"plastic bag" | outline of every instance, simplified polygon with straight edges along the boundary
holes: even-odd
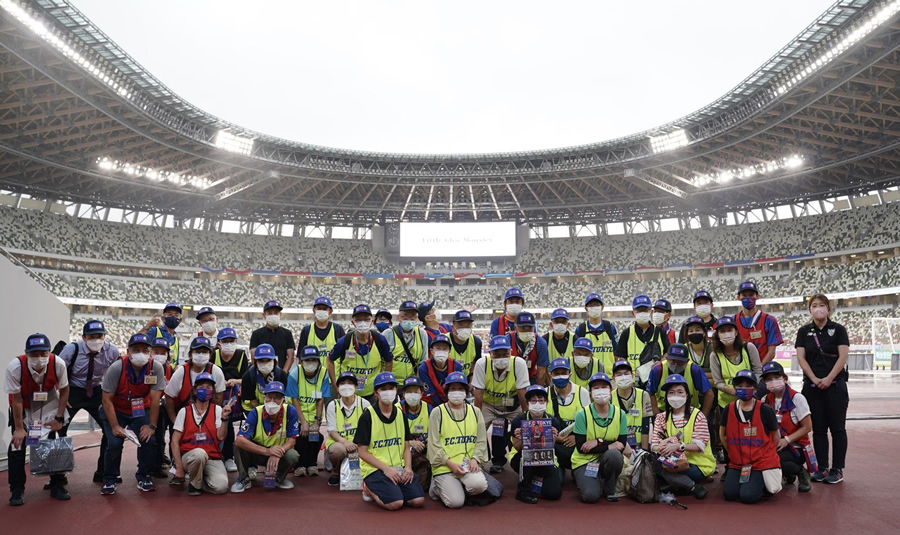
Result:
[[[340,471],[340,491],[362,491],[362,479],[358,454],[352,453],[342,461]]]
[[[31,446],[30,459],[30,471],[32,475],[46,475],[74,471],[74,451],[71,437],[63,437],[55,439],[43,439],[35,446]]]
[[[782,490],[782,468],[776,468],[762,471],[765,487],[768,492],[772,494],[776,494]]]

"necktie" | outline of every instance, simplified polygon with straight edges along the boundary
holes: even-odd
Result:
[[[93,373],[94,369],[95,359],[98,353],[96,352],[88,352],[89,359],[85,381],[85,385],[86,397],[91,398],[93,390]]]

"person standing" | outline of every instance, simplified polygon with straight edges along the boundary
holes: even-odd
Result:
[[[243,410],[250,411],[265,403],[265,389],[270,382],[278,382],[283,385],[288,382],[289,377],[283,369],[277,366],[277,357],[273,347],[268,344],[262,344],[254,349],[254,364],[250,366],[242,378],[242,385],[240,399]]]
[[[190,348],[196,338],[201,337],[210,340],[216,340],[218,333],[218,320],[217,315],[211,307],[202,307],[197,311],[196,318],[201,328],[200,332],[193,334],[188,341],[188,348]]]
[[[430,335],[425,328],[418,326],[416,318],[420,315],[416,304],[412,301],[403,301],[399,308],[399,325],[383,333],[389,349],[393,357],[393,364],[392,371],[397,379],[401,384],[407,377],[416,376],[420,364],[427,359],[429,348]]]
[[[188,356],[190,360],[172,372],[171,379],[165,389],[166,402],[165,407],[170,421],[174,422],[177,412],[188,405],[193,391],[193,381],[199,373],[204,372],[212,374],[216,381],[213,403],[217,405],[222,405],[226,383],[223,371],[210,361],[212,349],[212,344],[210,340],[204,337],[195,337],[191,343]]]
[[[660,359],[668,350],[670,344],[668,337],[663,334],[661,329],[651,324],[651,314],[652,302],[648,296],[641,294],[634,298],[632,304],[632,311],[635,321],[627,330],[623,331],[614,352],[617,359],[623,359],[628,360],[636,374],[640,387],[646,382],[652,364],[652,360],[646,363],[645,367],[641,368],[641,357],[647,344],[657,344],[658,348],[657,354]]]
[[[439,310],[435,308],[435,301],[418,304],[418,319],[422,324],[430,339],[437,335],[441,334],[445,335],[449,334],[452,328],[449,324],[441,322],[441,315]]]
[[[708,338],[712,338],[715,329],[715,325],[717,318],[712,314],[712,310],[714,302],[710,293],[705,290],[701,289],[694,293],[693,300],[694,310],[697,317],[699,317],[706,331]]]
[[[739,285],[737,297],[741,302],[741,311],[733,316],[741,339],[755,346],[762,364],[772,361],[775,357],[777,346],[783,343],[782,333],[775,317],[760,310],[756,304],[760,295],[756,283],[752,281],[745,281]]]
[[[533,314],[529,312],[520,312],[516,318],[515,333],[510,333],[511,343],[511,356],[520,357],[525,361],[529,374],[530,383],[545,386],[549,383],[547,369],[549,365],[549,356],[546,341],[537,335],[536,320]]]
[[[154,315],[151,319],[138,333],[147,334],[150,339],[163,338],[168,342],[170,348],[168,365],[172,368],[176,367],[181,363],[180,358],[180,342],[176,330],[181,323],[183,318],[183,309],[177,302],[170,302],[163,308],[162,317]]]
[[[604,307],[602,297],[596,293],[592,293],[585,297],[585,308],[587,320],[575,328],[575,338],[587,338],[592,342],[594,358],[598,359],[602,362],[604,370],[610,370],[616,360],[615,353],[618,346],[618,333],[615,326],[610,321],[602,319],[602,314]]]
[[[324,370],[326,366],[326,359],[338,339],[342,338],[345,334],[344,328],[332,321],[333,310],[331,299],[326,296],[319,296],[314,302],[312,309],[314,317],[314,323],[303,327],[298,340],[298,347],[303,347],[310,345],[317,347]]]
[[[482,342],[481,338],[473,334],[474,319],[470,311],[464,310],[458,310],[454,316],[450,338],[451,342],[451,346],[450,359],[454,360],[460,363],[462,367],[462,371],[467,377],[471,383],[472,368],[474,364],[482,355]]]
[[[505,335],[515,331],[515,326],[516,316],[523,310],[525,302],[523,292],[518,288],[511,288],[506,291],[503,302],[504,310],[504,315],[492,320],[490,331],[490,336]]]
[[[393,366],[393,356],[384,336],[372,328],[372,313],[368,305],[360,304],[355,307],[352,313],[353,332],[349,332],[336,343],[329,356],[327,365],[329,377],[333,384],[336,377],[346,371],[352,371],[358,378],[359,395],[372,398],[374,394],[374,378],[381,371],[391,371]]]
[[[12,359],[6,369],[5,386],[10,398],[10,404],[12,436],[8,450],[9,483],[11,494],[9,505],[20,506],[25,503],[24,494],[27,475],[25,468],[26,446],[35,446],[47,433],[60,431],[66,422],[66,406],[69,395],[69,387],[65,363],[52,354],[49,338],[45,335],[37,333],[26,338],[24,354]],[[69,500],[71,496],[65,487],[66,477],[64,473],[55,473],[50,475],[49,489],[52,497],[58,500]]]
[[[651,315],[651,321],[653,325],[661,329],[662,331],[668,338],[670,345],[676,343],[676,338],[674,330],[669,324],[672,311],[671,303],[665,299],[659,299],[654,303]]]
[[[432,407],[439,405],[448,401],[443,387],[443,383],[448,375],[453,372],[463,372],[463,367],[461,363],[449,358],[451,350],[451,341],[446,335],[440,334],[431,339],[430,356],[418,368],[418,377],[421,386],[424,390],[424,400]]]
[[[277,359],[278,367],[289,373],[294,365],[296,345],[291,331],[281,326],[283,308],[277,300],[270,300],[263,306],[263,316],[265,320],[265,325],[253,331],[250,340],[250,352],[254,355],[254,349],[263,344],[269,344],[274,348]]]
[[[548,348],[548,357],[551,362],[559,358],[570,359],[573,353],[573,344],[575,337],[569,330],[570,323],[568,313],[564,308],[557,308],[551,313],[550,324],[551,330],[542,336],[546,343]]]
[[[808,300],[808,308],[812,321],[799,329],[795,343],[797,358],[804,375],[802,392],[808,401],[811,412],[814,448],[820,469],[811,477],[813,481],[834,484],[842,482],[848,445],[846,429],[846,417],[849,401],[847,382],[850,376],[846,368],[849,353],[849,337],[845,327],[831,320],[832,306],[825,294],[816,294]],[[828,432],[831,433],[833,451],[829,452]]]

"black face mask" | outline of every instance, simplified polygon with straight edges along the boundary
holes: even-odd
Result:
[[[699,344],[703,342],[706,337],[706,335],[702,333],[692,333],[688,335],[688,337],[689,341],[693,344]]]

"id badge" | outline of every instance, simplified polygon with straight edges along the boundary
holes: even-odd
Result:
[[[629,433],[629,434],[626,438],[626,440],[628,444],[631,448],[633,448],[637,447],[637,443],[635,434],[631,433]]]
[[[152,375],[146,375],[144,378],[144,384],[149,385],[156,385],[157,383],[157,377]]]
[[[264,476],[264,488],[271,489],[276,487],[276,472],[266,472]]]
[[[749,426],[744,428],[744,437],[756,437],[757,435],[757,428],[754,426]]]
[[[308,441],[311,442],[319,442],[320,440],[320,434],[317,432],[311,432],[308,436]]]
[[[38,392],[34,392],[33,395],[33,401],[35,401],[44,402],[48,400],[48,392],[44,392],[40,391]]]
[[[463,472],[468,473],[469,471],[469,460],[467,457],[463,457],[460,464],[460,468],[461,468]]]
[[[357,391],[361,392],[365,390],[367,379],[367,374],[356,374],[358,384],[357,389]]]
[[[501,419],[495,419],[492,423],[492,436],[501,437],[505,436],[506,427],[506,423],[507,423],[505,419],[499,418]]]
[[[198,432],[194,434],[194,440],[196,444],[201,444],[206,442],[207,438],[207,436],[205,432]]]
[[[529,369],[531,369],[533,365],[533,361],[531,360],[527,360],[526,362],[528,370]]]
[[[585,475],[588,477],[597,478],[599,473],[599,462],[590,462],[586,464]]]
[[[145,411],[144,402],[143,398],[132,398],[131,401],[132,412],[132,417],[140,417],[145,415]]]
[[[753,339],[758,339],[762,338],[762,332],[760,331],[752,331],[750,334],[750,338]]]
[[[315,391],[312,396],[314,400],[315,399],[321,399],[323,398],[322,393],[321,391]]]
[[[752,471],[752,465],[743,465],[742,469],[740,474],[739,483],[747,483],[750,479],[751,469]]]
[[[531,492],[535,494],[541,494],[542,488],[542,477],[538,476],[534,476],[532,480],[531,485]]]
[[[633,407],[629,412],[630,416],[635,417],[641,416],[641,409],[637,408],[638,407]]]
[[[343,426],[343,430],[346,432],[348,432],[352,430],[353,429],[353,425],[350,423],[344,423]]]
[[[515,398],[507,397],[502,399],[503,406],[505,407],[509,407],[513,406],[517,403],[516,402]]]
[[[360,462],[358,454],[351,454],[348,458],[348,465],[351,470],[360,470]]]
[[[42,425],[39,421],[38,423],[34,424],[28,426],[28,434],[26,440],[26,446],[34,446],[38,445],[42,435]]]
[[[424,426],[422,425],[414,425],[413,428],[413,434],[420,434],[424,433]]]

